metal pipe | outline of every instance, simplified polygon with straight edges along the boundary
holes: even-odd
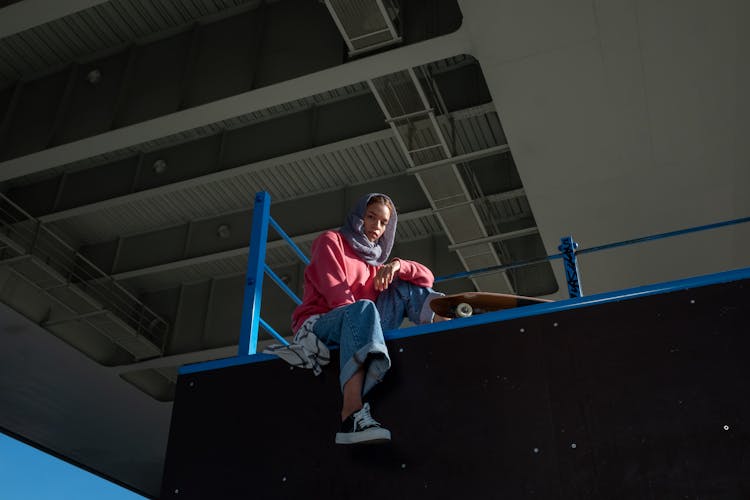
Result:
[[[507,240],[536,234],[538,233],[538,227],[532,227],[490,236],[482,238],[449,245],[448,250],[453,251],[472,246],[481,244]],[[454,207],[445,207],[449,209]]]
[[[736,219],[658,234],[612,243],[601,245],[580,250],[576,250],[576,255],[580,255],[635,244],[703,231],[739,224],[750,222],[750,216]],[[504,265],[493,266],[437,277],[435,283],[445,281],[473,276],[483,274],[508,270],[525,266],[563,258],[563,254],[560,253],[547,256]]]
[[[283,345],[288,346],[289,342],[284,338],[274,329],[266,322],[261,318],[259,318],[259,322],[262,327],[270,334],[276,339],[280,341]]]
[[[576,254],[583,254],[606,250],[623,246],[661,239],[714,229],[744,223],[750,222],[750,216],[741,218],[684,229],[622,241],[608,244],[601,245],[577,251]]]
[[[406,172],[411,174],[443,166],[475,160],[509,151],[509,147],[506,143],[506,145],[495,146],[481,150],[459,155],[429,163],[407,168]]]
[[[289,244],[292,249],[300,258],[305,265],[309,265],[309,260],[305,254],[301,250],[273,218],[269,216],[269,221],[276,232]]]
[[[296,304],[301,305],[302,302],[299,298],[283,281],[267,264],[264,264],[264,268],[266,273]]]

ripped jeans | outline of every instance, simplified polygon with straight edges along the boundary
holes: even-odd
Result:
[[[384,376],[391,364],[382,332],[398,328],[406,316],[415,324],[430,323],[434,315],[428,304],[432,298],[444,295],[429,288],[416,285],[396,278],[385,291],[381,292],[375,302],[366,299],[334,309],[318,317],[312,328],[315,335],[327,344],[338,344],[340,348],[340,371],[339,380],[342,391],[345,383],[354,375],[361,365],[367,363],[362,395],[367,394]]]

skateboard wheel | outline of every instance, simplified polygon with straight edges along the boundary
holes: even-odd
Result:
[[[473,313],[473,309],[471,305],[467,303],[461,303],[456,306],[455,311],[456,317],[470,317]]]

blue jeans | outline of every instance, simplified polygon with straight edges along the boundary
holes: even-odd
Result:
[[[433,315],[427,299],[443,295],[427,287],[421,287],[396,278],[385,291],[381,292],[376,301],[360,300],[354,303],[334,309],[320,316],[314,324],[313,331],[317,337],[327,344],[338,344],[340,348],[340,372],[339,379],[342,390],[344,385],[362,365],[367,364],[362,394],[367,394],[384,376],[391,364],[382,332],[398,328],[405,317],[418,324],[431,322]]]

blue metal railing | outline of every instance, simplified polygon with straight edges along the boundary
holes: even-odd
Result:
[[[301,300],[265,262],[265,257],[269,224],[286,241],[305,264],[309,264],[309,260],[299,248],[270,215],[270,207],[271,199],[269,194],[265,192],[258,192],[255,197],[252,226],[249,248],[248,264],[244,295],[238,352],[238,356],[245,356],[257,353],[258,331],[260,326],[284,345],[289,345],[288,341],[260,317],[263,279],[266,274],[297,304],[301,304]]]
[[[501,265],[493,266],[441,276],[435,279],[435,283],[446,281],[519,268],[530,265],[537,264],[559,259],[565,260],[567,254],[572,250],[576,256],[647,242],[683,235],[726,227],[750,222],[750,217],[745,217],[662,233],[596,246],[578,250],[578,244],[572,241],[572,237],[561,238],[560,253]],[[564,242],[567,238],[571,238],[572,245],[567,248]],[[577,269],[574,275],[578,277]],[[568,270],[566,266],[566,276]]]
[[[264,275],[268,275],[296,304],[301,304],[301,300],[270,268],[265,262],[265,255],[269,224],[287,243],[306,266],[310,262],[306,256],[270,215],[270,195],[265,192],[258,192],[255,197],[255,202],[249,252],[238,356],[245,356],[257,353],[258,328],[262,327],[283,344],[288,346],[288,342],[267,323],[260,318],[260,311],[263,281]],[[750,222],[750,216],[736,219],[663,233],[582,249],[578,249],[578,245],[571,236],[561,237],[560,253],[533,259],[457,273],[435,278],[436,283],[455,279],[508,270],[559,259],[563,260],[570,298],[577,298],[583,296],[576,256],[635,244],[720,228]]]

